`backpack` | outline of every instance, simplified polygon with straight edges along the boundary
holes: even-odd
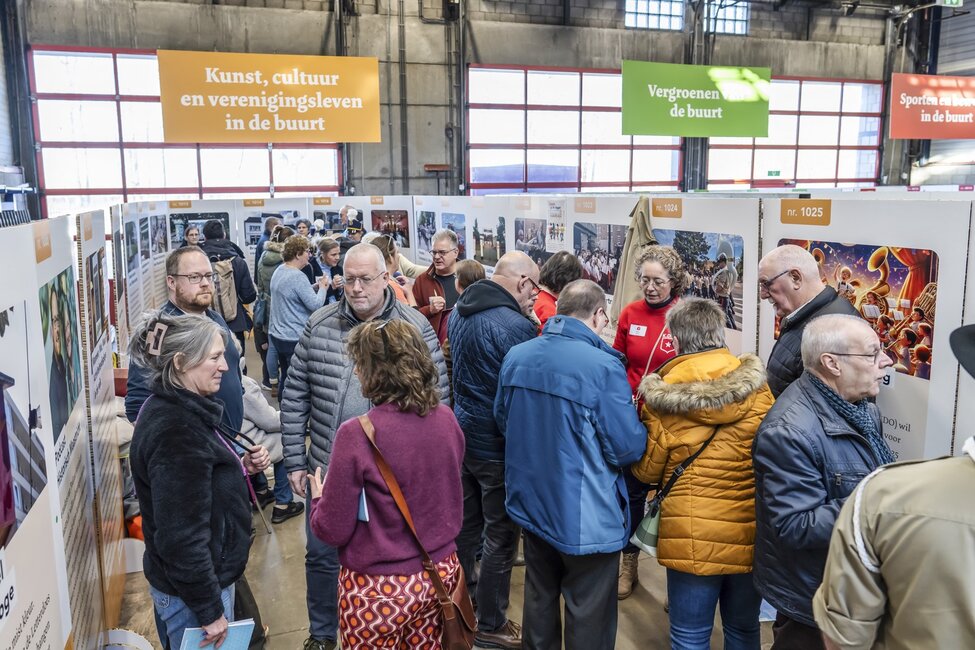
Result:
[[[214,308],[228,323],[236,319],[238,312],[238,295],[234,275],[233,258],[211,262],[214,275]]]

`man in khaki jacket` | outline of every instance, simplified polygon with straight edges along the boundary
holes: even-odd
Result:
[[[814,618],[824,635],[827,648],[883,648],[887,650],[913,650],[921,648],[974,648],[975,642],[975,511],[971,506],[971,496],[975,490],[975,436],[964,443],[962,456],[925,462],[908,462],[882,467],[864,479],[842,508],[832,536],[823,582],[813,599]],[[975,377],[975,325],[966,325],[951,334],[950,345],[965,370]]]

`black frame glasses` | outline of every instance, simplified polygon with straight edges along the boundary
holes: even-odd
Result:
[[[779,278],[784,275],[788,273],[793,269],[790,268],[785,270],[766,280],[759,280],[758,282],[759,288],[767,293],[770,291],[770,286]]]
[[[883,352],[883,349],[879,349],[873,353],[854,353],[826,352],[835,356],[862,357],[871,359],[871,364],[876,364],[880,356]]]
[[[171,274],[172,277],[185,277],[189,283],[195,285],[199,285],[205,277],[209,284],[213,284],[216,276],[216,273],[202,274],[195,273],[193,274]]]
[[[522,274],[521,277],[523,279],[527,279],[531,284],[533,288],[534,294],[536,296],[541,293],[541,288],[539,284],[534,281],[533,279],[526,275]]]
[[[441,251],[431,250],[431,256],[433,257],[442,258],[454,251],[458,250],[457,247],[454,247],[449,249]]]

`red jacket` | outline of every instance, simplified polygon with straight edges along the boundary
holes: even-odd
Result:
[[[557,314],[556,303],[557,299],[555,295],[544,289],[539,292],[533,307],[536,317],[540,320],[539,333],[541,333],[548,319]]]
[[[412,289],[419,310],[429,321],[432,327],[437,334],[439,342],[442,344],[447,334],[447,317],[451,311],[446,309],[431,315],[429,304],[430,298],[434,296],[443,296],[443,289],[435,275],[435,268],[432,263],[428,269],[416,277]]]

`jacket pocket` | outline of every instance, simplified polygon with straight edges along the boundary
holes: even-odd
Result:
[[[831,498],[836,499],[843,499],[850,495],[861,481],[866,477],[869,472],[867,468],[862,465],[844,464],[836,464],[829,467],[828,480],[828,492]]]

